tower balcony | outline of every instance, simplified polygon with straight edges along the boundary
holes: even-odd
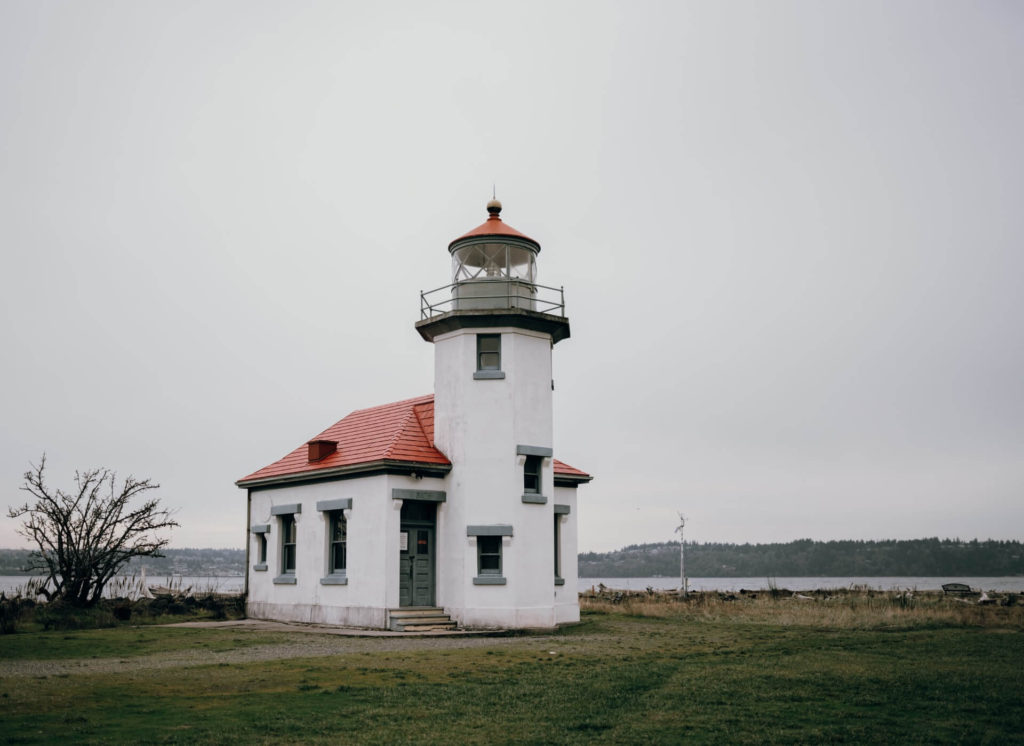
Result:
[[[427,320],[443,314],[459,311],[485,311],[514,309],[565,318],[564,288],[550,287],[515,278],[478,278],[453,283],[421,293],[421,320]]]
[[[565,317],[564,289],[545,286],[514,279],[481,279],[462,281],[421,293],[421,318],[415,326],[422,338],[431,342],[439,335],[460,329],[472,329],[480,332],[503,327],[510,327],[549,334],[554,344],[570,336],[569,320]]]

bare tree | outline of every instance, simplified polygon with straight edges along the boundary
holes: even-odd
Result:
[[[36,500],[8,510],[8,517],[25,519],[18,532],[36,545],[37,549],[30,553],[29,569],[44,569],[50,574],[42,592],[50,600],[62,600],[77,606],[90,606],[100,598],[106,583],[134,556],[163,556],[158,553],[170,540],[156,536],[157,531],[178,526],[167,509],[160,508],[158,498],[148,498],[135,508],[129,505],[134,499],[160,486],[148,480],[138,480],[129,475],[118,490],[115,473],[104,468],[75,473],[76,490],[69,492],[47,488],[44,478],[46,455],[24,475],[24,484],[21,489],[31,494]]]

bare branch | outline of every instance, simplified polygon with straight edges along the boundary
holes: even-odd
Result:
[[[99,599],[107,582],[134,556],[159,556],[159,551],[169,543],[169,539],[158,536],[156,532],[177,527],[171,512],[160,507],[158,498],[145,499],[139,507],[129,508],[131,502],[148,491],[158,489],[159,485],[148,479],[139,480],[129,475],[118,488],[115,472],[102,468],[75,473],[75,490],[70,493],[49,490],[45,482],[46,455],[25,474],[22,488],[35,499],[8,510],[8,517],[23,519],[18,532],[38,547],[30,555],[30,568],[47,570],[54,590],[46,594],[49,599],[62,599],[77,605],[90,605]]]

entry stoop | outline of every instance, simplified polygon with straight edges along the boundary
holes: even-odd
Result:
[[[389,610],[389,629],[398,632],[415,632],[448,631],[457,630],[457,623],[451,620],[449,615],[444,613],[443,609],[434,607],[405,607],[403,608]]]

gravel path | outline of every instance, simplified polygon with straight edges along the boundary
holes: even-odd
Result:
[[[128,672],[193,666],[247,663],[282,659],[318,657],[379,652],[396,652],[413,650],[459,649],[529,644],[543,646],[553,639],[550,635],[511,636],[471,633],[454,633],[414,636],[408,634],[247,621],[243,622],[209,623],[188,623],[170,626],[250,630],[261,633],[266,631],[293,636],[293,640],[252,645],[224,651],[213,651],[197,648],[121,658],[107,658],[0,661],[0,678],[63,676],[74,674]]]

